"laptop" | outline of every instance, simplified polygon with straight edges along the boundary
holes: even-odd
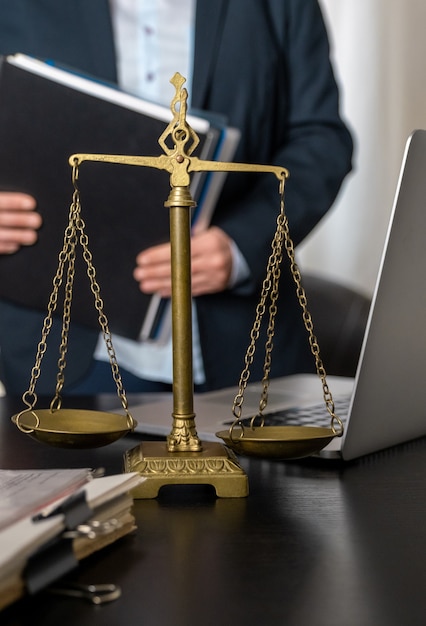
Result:
[[[336,405],[336,413],[344,423],[344,435],[336,438],[317,455],[324,458],[349,460],[426,435],[426,130],[415,130],[407,140],[394,202],[356,374],[353,379],[327,376],[328,385]],[[315,374],[300,374],[286,377],[271,379],[264,425],[330,425],[330,419],[324,404],[321,381]],[[217,432],[226,428],[233,422],[232,403],[238,390],[237,386],[232,388],[194,395],[196,429],[202,441],[220,441],[216,436]],[[169,435],[172,424],[173,400],[171,396],[160,400],[130,407],[131,413],[138,422],[137,430],[146,434]],[[242,418],[250,418],[257,413],[262,384],[249,382],[245,391]],[[319,408],[319,419],[314,414]]]

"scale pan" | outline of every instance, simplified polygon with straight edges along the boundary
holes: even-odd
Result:
[[[337,434],[331,428],[308,426],[261,426],[251,428],[247,426],[244,430],[239,427],[234,428],[231,436],[230,429],[218,432],[216,436],[222,439],[228,447],[238,454],[262,458],[271,458],[279,460],[288,460],[301,458],[309,456],[323,449]]]
[[[129,426],[129,419],[127,415],[116,414],[99,411],[61,408],[56,410],[46,409],[28,409],[12,416],[12,420],[20,430],[38,441],[57,447],[68,448],[94,448],[110,444],[132,431],[136,424],[135,420],[131,421],[132,427]]]

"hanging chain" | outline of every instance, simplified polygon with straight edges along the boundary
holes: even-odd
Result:
[[[112,374],[122,406],[126,414],[129,428],[133,427],[134,421],[129,412],[127,398],[124,390],[106,315],[103,309],[103,304],[91,253],[88,246],[88,237],[85,231],[85,223],[81,215],[80,193],[77,185],[79,172],[77,160],[72,169],[73,194],[69,214],[69,222],[64,233],[63,246],[59,255],[58,266],[53,281],[53,287],[49,300],[41,334],[41,339],[38,345],[35,361],[32,371],[28,390],[23,395],[23,401],[32,410],[37,402],[37,395],[35,391],[37,381],[41,373],[41,363],[47,348],[47,339],[53,323],[53,315],[57,307],[59,290],[62,285],[66,266],[66,280],[64,288],[64,298],[61,336],[55,394],[50,406],[52,411],[61,408],[61,394],[65,379],[66,358],[70,325],[72,297],[75,272],[75,250],[78,243],[82,246],[84,259],[87,266],[87,273],[94,298],[94,305],[98,315],[98,320],[106,346],[110,362]]]
[[[343,433],[343,424],[341,420],[335,413],[334,401],[326,379],[326,372],[320,354],[319,344],[315,335],[312,318],[307,307],[307,300],[306,293],[302,285],[302,277],[295,258],[294,245],[290,236],[288,221],[285,211],[284,195],[285,181],[284,175],[279,186],[280,210],[277,220],[277,226],[271,246],[272,250],[268,260],[265,278],[263,282],[259,302],[256,308],[255,320],[250,335],[250,343],[245,355],[243,371],[240,376],[238,392],[234,399],[232,410],[235,420],[231,428],[231,437],[233,428],[238,424],[243,427],[241,419],[244,394],[250,375],[250,368],[253,362],[262,322],[265,313],[268,296],[270,302],[268,307],[269,319],[266,333],[265,354],[263,370],[262,387],[258,413],[251,418],[249,427],[253,427],[256,420],[260,418],[260,426],[264,425],[264,419],[263,412],[267,405],[274,332],[279,290],[280,271],[283,254],[283,243],[290,262],[290,270],[295,283],[298,300],[302,310],[303,321],[308,334],[310,348],[315,360],[316,372],[321,381],[325,406],[331,418],[331,427],[334,433],[340,437]]]

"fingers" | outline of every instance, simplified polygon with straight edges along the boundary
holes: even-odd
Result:
[[[170,297],[171,293],[171,255],[170,244],[167,243],[147,249],[138,255],[136,261],[137,264],[133,274],[135,280],[139,283],[139,287],[143,292],[148,294],[157,293],[163,297]]]
[[[27,194],[16,192],[8,192],[2,191],[0,194],[0,210],[6,210],[29,211],[35,209],[36,205],[35,199],[31,196]]]
[[[231,240],[222,230],[216,227],[212,227],[207,230],[198,234],[192,238],[191,251],[191,276],[192,294],[195,296],[210,293],[216,293],[225,290],[228,285],[232,269],[232,261]]]
[[[213,227],[192,237],[191,242],[191,278],[192,292],[194,296],[221,291],[227,287],[231,273],[232,265],[231,240],[222,230],[217,227]],[[139,288],[145,293],[157,293],[164,297],[171,297],[171,255],[170,244],[164,244],[141,252],[136,259],[137,265],[134,271],[134,278],[139,284]]]
[[[34,198],[26,194],[7,192],[0,192],[0,253],[5,254],[10,254],[17,251],[23,245],[33,245],[37,239],[37,229],[40,228],[42,221],[40,214],[34,211],[36,202]]]

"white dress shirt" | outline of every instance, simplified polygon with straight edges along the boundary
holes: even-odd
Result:
[[[193,41],[196,0],[111,0],[113,25],[117,58],[117,69],[120,86],[127,91],[132,92],[144,98],[169,106],[174,92],[169,80],[177,70],[186,78],[186,89],[191,93],[193,62]]]
[[[143,98],[169,106],[174,95],[174,90],[169,80],[178,70],[186,79],[185,85],[190,99],[193,70],[196,0],[110,0],[117,60],[118,82],[122,88]],[[113,334],[114,348],[119,365],[140,378],[170,383],[173,381],[171,326],[170,322],[161,342],[136,341]],[[193,361],[193,377],[196,384],[204,384],[205,378],[199,338],[196,309],[193,304],[192,311]],[[234,286],[249,276],[247,265],[236,244],[232,241],[233,266],[229,286]],[[95,353],[95,359],[110,361],[102,335],[100,335]]]
[[[118,81],[122,88],[141,97],[169,106],[174,94],[174,89],[170,83],[170,79],[177,70],[186,78],[186,86],[189,95],[191,89],[193,61],[193,40],[196,0],[114,0],[110,0],[117,60]],[[172,348],[171,327],[164,342],[136,341],[114,334],[112,338],[115,352],[119,365],[140,378],[171,383],[173,379]],[[195,307],[193,305],[193,360],[194,382],[199,385],[205,381]],[[103,337],[100,335],[94,357],[99,360],[110,361]]]

